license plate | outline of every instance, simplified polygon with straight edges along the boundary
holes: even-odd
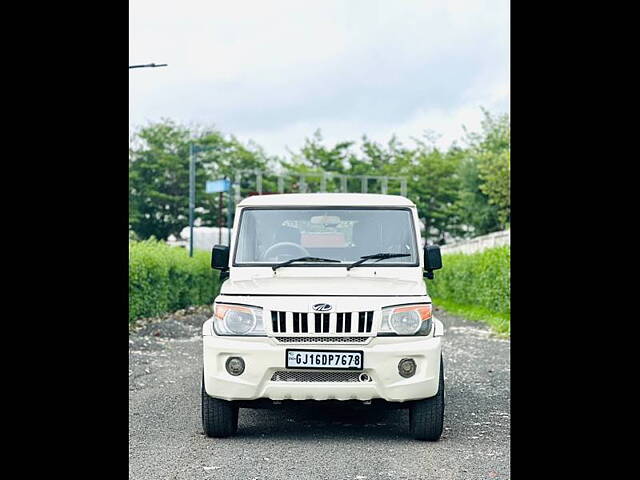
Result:
[[[332,351],[310,350],[286,349],[286,368],[299,369],[338,369],[359,370],[363,369],[363,351]]]

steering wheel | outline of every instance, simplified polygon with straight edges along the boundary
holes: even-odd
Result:
[[[298,244],[291,242],[281,242],[273,245],[267,249],[263,255],[263,260],[268,260],[273,257],[278,257],[279,254],[283,254],[290,255],[292,259],[297,256],[310,256],[309,252],[305,248]],[[290,252],[296,252],[292,254]],[[279,251],[283,251],[280,253]]]

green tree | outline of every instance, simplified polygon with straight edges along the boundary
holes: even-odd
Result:
[[[474,236],[486,234],[495,231],[500,230],[500,224],[496,207],[490,204],[487,195],[483,193],[481,189],[482,181],[479,175],[478,163],[472,158],[467,157],[463,159],[459,167],[458,173],[460,180],[460,188],[455,202],[452,209],[459,220],[459,227],[458,231],[461,236]]]
[[[253,145],[245,146],[234,137],[226,138],[217,129],[202,127],[186,127],[167,119],[141,128],[134,133],[129,155],[129,226],[142,240],[153,236],[164,240],[171,234],[178,236],[181,230],[188,225],[189,169],[189,147],[192,143],[207,148],[197,154],[196,171],[196,222],[204,226],[218,225],[218,195],[204,193],[206,180],[225,177],[232,178],[236,170],[245,169],[265,168],[267,159],[262,150]]]
[[[488,195],[489,203],[496,206],[499,222],[503,229],[510,221],[510,151],[503,151],[498,153],[489,155],[482,157],[479,163],[479,177],[483,182],[480,188],[484,194]]]
[[[445,150],[436,147],[437,135],[427,130],[420,139],[413,139],[414,145],[404,145],[394,136],[386,143],[378,143],[363,136],[358,150],[354,141],[342,141],[327,147],[320,131],[316,130],[297,152],[291,152],[288,159],[268,156],[260,146],[250,141],[245,144],[212,128],[197,126],[186,127],[167,120],[148,125],[135,132],[130,150],[129,167],[130,206],[129,213],[130,229],[143,239],[153,235],[162,240],[171,234],[177,235],[188,223],[188,185],[189,145],[193,143],[207,148],[198,154],[196,178],[196,219],[203,225],[217,225],[218,196],[204,193],[205,180],[226,177],[234,180],[240,170],[285,170],[293,173],[285,181],[285,191],[300,191],[303,187],[295,173],[318,173],[315,177],[306,178],[307,191],[319,191],[323,172],[361,176],[407,177],[407,196],[416,203],[419,215],[427,227],[426,235],[428,243],[444,243],[451,237],[478,235],[502,229],[510,222],[510,127],[508,115],[493,116],[483,109],[484,116],[479,133],[466,131],[462,147],[455,144]],[[255,175],[243,173],[240,188],[242,198],[257,191]],[[277,176],[264,174],[263,179],[263,192],[278,192]],[[326,190],[333,193],[341,190],[339,178],[326,181]],[[360,191],[361,179],[349,179],[348,192]],[[366,189],[371,193],[381,192],[381,185],[371,178]],[[388,193],[400,194],[399,182],[389,182]]]
[[[332,147],[328,147],[323,144],[323,137],[319,129],[313,133],[312,138],[306,137],[302,147],[296,152],[290,152],[291,156],[290,160],[280,160],[280,167],[288,172],[294,173],[318,173],[318,176],[305,177],[306,191],[319,191],[323,172],[338,174],[343,174],[348,172],[350,162],[354,155],[351,149],[354,142],[350,141],[340,142]],[[303,189],[299,177],[293,175],[286,180],[285,191],[299,191]],[[340,192],[340,182],[337,177],[326,182],[326,192]]]
[[[454,206],[459,188],[458,166],[461,160],[461,151],[456,148],[443,151],[436,147],[436,138],[432,132],[426,130],[422,138],[414,139],[415,147],[406,146],[393,135],[386,146],[370,141],[364,136],[362,150],[363,156],[355,164],[353,170],[361,174],[407,177],[407,196],[416,203],[419,216],[425,224],[425,238],[430,243],[445,243],[445,234],[456,234],[459,220],[455,213]],[[394,191],[390,188],[389,193],[400,193],[398,185]]]
[[[321,171],[339,173],[344,173],[351,155],[350,149],[354,142],[349,141],[341,142],[330,148],[326,147],[322,144],[323,139],[320,129],[316,130],[311,138],[306,138],[304,144],[301,148],[299,153],[293,155],[292,164],[286,164],[298,169],[305,165],[311,171]]]
[[[485,197],[488,204],[494,207],[497,224],[493,227],[497,230],[503,229],[510,220],[510,124],[508,114],[493,116],[487,111],[483,109],[483,119],[480,132],[468,132],[465,139],[468,145],[468,156],[471,162],[477,164],[474,173],[479,181],[476,186]],[[482,198],[476,195],[475,208]]]
[[[312,138],[307,138],[299,152],[292,155],[292,161],[283,165],[289,170],[299,172],[325,171],[351,175],[403,177],[407,177],[407,195],[416,203],[420,217],[427,227],[428,241],[444,243],[446,233],[457,233],[459,218],[454,207],[460,185],[458,169],[462,156],[461,150],[456,148],[448,151],[441,151],[435,147],[435,139],[432,133],[426,132],[423,139],[414,139],[416,146],[412,148],[403,144],[394,136],[385,144],[378,143],[363,136],[360,151],[356,152],[351,149],[355,142],[340,142],[331,147],[325,146],[320,132],[316,131]],[[349,179],[348,191],[361,191],[361,179]],[[398,182],[389,182],[388,193],[400,194],[400,186]],[[380,192],[381,186],[371,180],[366,191],[370,193]],[[334,184],[333,189],[327,187],[327,191],[338,191]]]
[[[446,242],[446,234],[457,236],[461,234],[459,217],[456,210],[455,205],[461,185],[459,170],[463,152],[455,148],[445,151],[441,151],[432,144],[419,141],[415,153],[415,161],[411,173],[409,185],[409,195],[417,206],[419,214],[426,226],[425,236],[428,243],[437,243],[442,244]]]
[[[454,208],[461,221],[467,228],[467,235],[480,235],[504,229],[510,220],[511,212],[510,186],[511,128],[508,114],[493,116],[483,108],[483,118],[480,132],[470,132],[465,129],[465,140],[464,158],[460,165],[461,188]]]

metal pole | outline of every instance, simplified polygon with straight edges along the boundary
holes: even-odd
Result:
[[[256,189],[259,195],[262,195],[262,172],[260,171],[256,171]]]
[[[231,239],[232,217],[233,201],[231,184],[229,185],[228,196],[228,208],[227,217],[228,239],[228,245],[230,248]]]
[[[190,144],[190,154],[189,177],[189,222],[190,228],[189,251],[189,256],[192,257],[193,253],[194,222],[195,194],[195,160],[193,144]]]
[[[241,173],[237,172],[235,176],[235,183],[234,187],[235,189],[235,199],[236,203],[239,203],[241,199]]]
[[[223,192],[219,192],[219,208],[218,217],[219,239],[219,244],[222,244],[222,233],[223,221],[222,217],[223,209]]]

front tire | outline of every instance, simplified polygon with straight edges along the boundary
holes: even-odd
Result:
[[[231,436],[237,432],[238,420],[238,407],[233,402],[210,397],[206,392],[204,384],[204,374],[201,382],[202,412],[202,424],[205,435],[211,437],[221,438]]]
[[[430,398],[419,400],[412,403],[409,413],[410,432],[415,439],[420,440],[437,441],[441,436],[443,429],[444,407],[444,369],[441,355],[440,364],[439,387],[436,395]]]

